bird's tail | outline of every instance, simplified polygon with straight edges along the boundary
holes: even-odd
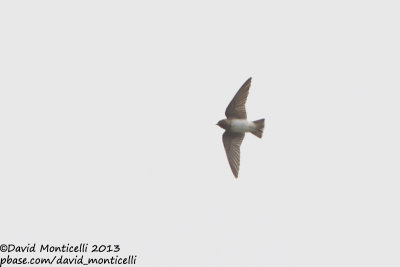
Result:
[[[254,121],[253,122],[255,126],[255,128],[252,132],[251,130],[251,133],[260,138],[262,138],[264,127],[265,124],[264,123],[265,119],[262,119]]]

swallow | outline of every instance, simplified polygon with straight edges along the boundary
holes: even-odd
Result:
[[[262,119],[254,121],[247,121],[247,115],[245,106],[251,83],[251,76],[240,88],[226,109],[225,114],[227,118],[219,121],[216,125],[226,130],[222,135],[222,139],[229,164],[235,178],[238,178],[238,175],[240,163],[240,148],[246,132],[250,132],[259,138],[262,138],[264,127],[264,123],[265,119]]]

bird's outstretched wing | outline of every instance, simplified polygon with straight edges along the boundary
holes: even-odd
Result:
[[[226,117],[228,118],[232,118],[247,119],[247,116],[245,106],[251,83],[251,76],[242,86],[231,101],[227,108],[225,112]]]
[[[231,133],[226,131],[223,135],[223,142],[227,157],[229,164],[233,173],[236,178],[238,177],[239,168],[240,164],[240,147],[245,135],[244,133]]]

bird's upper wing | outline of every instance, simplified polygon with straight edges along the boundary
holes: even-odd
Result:
[[[247,116],[245,106],[251,83],[251,78],[249,78],[242,86],[231,101],[227,108],[225,112],[226,117],[229,118],[234,117],[232,118],[247,119]]]
[[[245,134],[243,133],[231,133],[226,131],[223,135],[223,142],[229,164],[233,173],[236,178],[238,177],[239,168],[240,164],[240,146],[244,138]]]

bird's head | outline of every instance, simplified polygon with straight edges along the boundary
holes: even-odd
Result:
[[[227,129],[228,125],[228,121],[225,119],[221,120],[215,125],[217,125],[222,128],[225,129]]]

